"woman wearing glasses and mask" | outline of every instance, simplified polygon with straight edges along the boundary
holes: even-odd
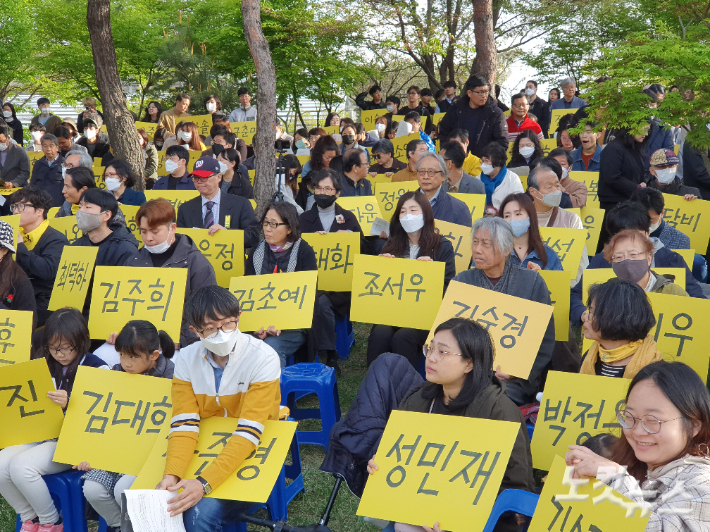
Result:
[[[314,271],[318,269],[314,250],[308,243],[301,239],[301,231],[297,210],[292,204],[285,202],[272,202],[267,208],[261,220],[264,237],[248,254],[245,265],[245,275],[255,275],[309,271]],[[287,358],[295,353],[306,341],[306,331],[301,329],[293,330],[278,330],[272,325],[265,325],[253,334],[263,340],[279,354],[282,368],[286,366]]]
[[[520,411],[506,395],[504,386],[491,369],[494,362],[494,348],[490,337],[484,327],[474,321],[461,318],[452,318],[439,325],[431,342],[423,347],[423,352],[426,357],[426,382],[412,389],[399,405],[399,410],[514,422],[520,426],[499,491],[514,489],[533,491],[534,483],[530,446],[523,417]],[[500,519],[495,532],[520,530],[514,517]],[[376,464],[377,458],[373,457],[368,464],[368,474],[382,474]]]
[[[407,163],[400,161],[394,157],[394,147],[391,140],[385,138],[377,142],[372,148],[373,157],[376,161],[376,164],[370,166],[368,172],[370,176],[374,177],[379,174],[383,174],[388,178],[407,167]]]
[[[585,338],[595,341],[583,358],[580,373],[610,377],[620,377],[631,379],[644,367],[663,358],[650,332],[656,323],[652,308],[643,290],[636,284],[622,279],[612,279],[603,284],[592,285],[589,290],[588,309],[583,321],[583,331]]]
[[[622,435],[613,448],[611,460],[603,458],[584,447],[572,445],[566,455],[566,464],[572,467],[574,478],[596,478],[652,512],[645,532],[682,531],[704,531],[710,528],[710,397],[703,381],[693,369],[683,363],[659,361],[641,369],[630,384],[625,403],[617,412],[617,418],[622,428]]]

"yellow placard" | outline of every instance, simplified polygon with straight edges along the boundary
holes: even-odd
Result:
[[[166,154],[166,150],[157,150],[158,159],[157,176],[162,177],[168,175],[168,173],[165,167]]]
[[[208,229],[192,229],[178,228],[177,233],[189,236],[194,242],[203,255],[210,263],[214,269],[218,285],[224,288],[229,288],[231,277],[244,276],[244,239],[242,230],[222,230],[215,232],[212,236],[208,236]]]
[[[85,461],[95,468],[117,473],[136,475],[140,472],[161,431],[169,426],[172,416],[171,379],[154,377],[80,366],[77,372],[64,422],[53,459],[63,463],[76,464]]]
[[[0,195],[6,196],[10,196],[11,195],[15,192],[21,189],[21,188],[17,187],[19,188],[12,188],[8,189],[4,188],[0,188]]]
[[[92,169],[97,187],[102,190],[106,190],[106,186],[104,177],[105,167],[101,166],[93,166]]]
[[[573,114],[578,110],[574,108],[569,109],[559,109],[551,110],[550,124],[548,132],[551,138],[557,130],[561,117],[567,114]]]
[[[121,204],[119,207],[123,214],[125,219],[126,225],[126,229],[134,235],[139,242],[142,242],[142,238],[138,224],[136,222],[136,215],[140,207],[138,206]]]
[[[18,243],[23,241],[21,237],[19,231],[21,214],[16,214],[14,215],[8,215],[0,217],[0,220],[4,221],[9,224],[12,228],[13,232],[13,241],[15,245],[16,250]],[[12,254],[13,259],[16,259],[16,253]]]
[[[587,240],[586,244],[587,248],[587,252],[589,256],[593,256],[596,252],[604,217],[604,210],[593,206],[588,205],[580,209],[579,215],[581,219],[583,226],[587,231]]]
[[[241,331],[256,331],[262,328],[266,329],[271,325],[280,330],[305,329],[311,327],[318,279],[318,271],[297,272],[235,277],[231,279],[229,289],[239,301],[241,316],[239,323]]]
[[[255,174],[255,170],[248,170],[248,174],[250,181],[251,185],[254,186]]]
[[[393,214],[399,198],[407,192],[420,189],[418,181],[401,181],[403,182],[385,183],[378,183],[375,187],[375,193],[382,218],[388,221],[392,219]]]
[[[652,306],[657,325],[651,332],[655,339],[659,350],[666,361],[680,361],[691,367],[699,374],[703,381],[707,379],[710,354],[708,347],[710,343],[710,330],[707,326],[707,317],[710,310],[710,300],[655,293],[647,293]]]
[[[486,198],[485,194],[457,193],[449,193],[449,195],[464,202],[468,207],[471,213],[472,219],[472,223],[484,216],[485,208],[485,202]]]
[[[433,124],[438,126],[439,122],[442,120],[446,113],[442,112],[443,113],[434,113],[432,116],[432,122]]]
[[[546,480],[529,529],[530,532],[547,532],[560,530],[566,532],[599,532],[606,531],[645,532],[648,523],[650,512],[596,479],[575,480],[571,478],[572,467],[566,467],[563,456],[555,456],[552,466]]]
[[[441,262],[359,255],[355,258],[350,319],[354,321],[428,330],[432,324],[442,300],[444,282],[445,264]]]
[[[382,217],[376,196],[365,196],[339,197],[336,201],[338,205],[354,214],[357,218],[364,235],[369,235],[371,230],[372,224],[377,217]]]
[[[555,139],[544,139],[540,141],[541,147],[542,147],[544,156],[548,156],[550,152],[551,151],[557,148],[557,140]]]
[[[260,443],[252,454],[238,466],[237,470],[210,494],[205,497],[261,503],[266,502],[272,491],[285,460],[297,427],[295,422],[270,420],[266,421]],[[189,464],[185,478],[194,479],[214,460],[227,444],[230,438],[238,438],[242,436],[232,436],[238,425],[238,418],[209,417],[201,420],[199,438],[195,452]],[[160,437],[156,442],[146,462],[131,489],[153,489],[162,479],[167,454],[167,437]]]
[[[436,327],[450,318],[459,317],[476,321],[487,329],[493,341],[496,351],[494,364],[501,367],[501,372],[521,378],[527,379],[550,321],[553,311],[552,306],[519,298],[456,281],[451,281],[430,331],[429,339],[433,338]]]
[[[0,422],[5,429],[0,432],[0,448],[3,448],[55,438],[59,435],[64,419],[62,408],[47,397],[48,391],[56,391],[45,359],[43,358],[0,368]]]
[[[146,200],[149,201],[155,199],[162,198],[168,200],[173,206],[177,212],[180,206],[184,203],[199,196],[201,194],[196,190],[146,190],[145,192]]]
[[[0,368],[6,366],[28,361],[30,360],[30,352],[33,328],[33,313],[30,311],[24,311],[0,309]]]
[[[187,165],[187,169],[188,173],[193,171],[195,162],[202,156],[202,152],[198,150],[197,151],[193,150],[187,150],[189,151],[189,155],[190,157]]]
[[[599,172],[579,171],[569,171],[569,177],[575,181],[582,182],[586,185],[588,193],[587,200],[587,206],[594,207],[598,209],[600,208],[600,204],[598,196],[598,192]]]
[[[336,232],[322,235],[317,233],[302,233],[302,237],[314,250],[318,266],[318,290],[337,291],[350,292],[352,285],[354,258],[360,253],[361,237],[360,232]]]
[[[539,227],[540,234],[544,243],[556,252],[562,264],[564,271],[568,272],[572,278],[576,278],[579,268],[582,255],[587,238],[587,232],[583,229],[560,228],[556,227]]]
[[[250,121],[236,122],[230,122],[230,126],[232,131],[237,137],[237,138],[242,140],[248,145],[252,144],[254,135],[256,134],[256,130],[257,124],[255,120]]]
[[[551,300],[555,322],[555,337],[556,341],[567,341],[569,337],[570,290],[570,279],[565,271],[539,270],[538,272],[544,279],[551,296]]]
[[[692,271],[695,254],[695,249],[671,249],[680,255],[684,260],[686,264],[688,269]]]
[[[391,183],[392,175],[388,176],[384,174],[377,174],[374,176],[370,175],[366,178],[370,181],[373,186],[379,183]]]
[[[483,530],[498,493],[520,425],[516,423],[458,416],[449,416],[394,410],[389,418],[375,457],[378,469],[368,480],[357,511],[359,515],[416,525],[433,526],[438,520],[441,530],[480,532]]]
[[[408,135],[399,137],[392,139],[392,143],[394,148],[394,157],[399,160],[405,163],[408,163],[407,152],[407,147],[408,143],[414,140],[421,140],[419,133],[411,133]]]
[[[29,151],[31,152],[26,152],[28,156],[30,163],[30,175],[31,175],[34,168],[35,163],[39,160],[44,157],[44,153],[41,151]]]
[[[302,167],[310,160],[310,155],[296,155],[297,158]]]
[[[686,201],[683,196],[680,196],[664,193],[665,206],[663,219],[665,223],[676,229],[690,238],[690,247],[698,250],[701,254],[705,254],[708,248],[708,243],[710,239],[710,201],[700,199],[696,199],[692,201]]]
[[[69,242],[69,244],[73,244],[77,240],[83,236],[83,234],[78,228],[75,216],[65,216],[67,217],[53,218],[49,218],[49,226],[55,229],[65,235]]]
[[[70,307],[82,309],[85,303],[98,251],[98,246],[64,246],[60,260],[51,295],[48,310],[53,311],[65,307]]]
[[[136,129],[144,129],[147,135],[148,141],[153,141],[155,132],[158,126],[158,123],[146,122],[135,122]]]
[[[468,269],[471,263],[472,254],[471,237],[471,228],[469,227],[443,221],[439,220],[435,220],[436,231],[442,236],[450,241],[454,249],[457,274]]]
[[[197,125],[198,133],[206,137],[210,135],[210,130],[213,124],[212,115],[206,114],[208,115],[200,115],[181,117],[176,118],[176,125],[182,122],[192,122]]]
[[[531,445],[534,468],[549,470],[556,455],[564,455],[568,450],[568,445],[580,445],[589,438],[599,433],[613,433],[618,436],[621,428],[616,419],[616,408],[624,402],[630,381],[627,379],[549,371]]]
[[[95,269],[89,318],[89,328],[92,339],[107,339],[111,333],[119,331],[128,321],[141,319],[149,321],[155,325],[158,330],[165,330],[172,338],[178,338],[180,333],[187,278],[187,268],[169,268],[119,267],[97,266]]]
[[[388,113],[387,109],[377,109],[375,110],[361,111],[360,115],[361,121],[364,126],[366,131],[370,131],[375,129],[375,122],[378,117],[386,115]]]
[[[338,126],[322,126],[322,129],[324,129],[328,135],[332,135],[339,134],[340,132],[340,127]]]

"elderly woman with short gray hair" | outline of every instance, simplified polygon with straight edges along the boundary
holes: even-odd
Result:
[[[572,78],[569,77],[564,79],[560,80],[560,85],[563,93],[562,97],[552,102],[550,107],[551,111],[558,109],[578,109],[587,105],[587,102],[576,96],[576,81]]]
[[[495,217],[484,217],[476,221],[472,230],[472,258],[477,267],[458,274],[453,280],[551,306],[550,293],[543,278],[535,271],[521,268],[513,264],[508,260],[513,250],[513,234],[510,224],[501,218]],[[528,378],[524,379],[509,376],[497,370],[495,375],[507,385],[507,396],[519,406],[533,402],[538,391],[541,391],[543,374],[551,363],[555,341],[554,317],[552,315]]]
[[[445,161],[439,154],[428,152],[423,154],[417,163],[416,170],[420,190],[431,204],[435,219],[464,226],[471,227],[472,218],[471,213],[466,204],[448,194],[447,177],[448,173]]]

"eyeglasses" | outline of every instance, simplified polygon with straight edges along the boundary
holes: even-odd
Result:
[[[668,420],[662,421],[652,415],[647,415],[637,418],[623,409],[619,409],[617,412],[617,419],[620,425],[625,429],[633,429],[639,420],[643,429],[650,434],[657,434],[661,430],[663,422],[664,423],[683,418],[681,416]]]
[[[431,358],[434,354],[440,360],[445,358],[451,355],[457,356],[461,356],[461,353],[454,353],[440,349],[437,345],[433,343],[429,345],[425,344],[423,347],[423,353],[426,358]]]
[[[418,170],[416,174],[420,177],[434,177],[436,174],[443,173],[442,171],[438,170]]]
[[[216,174],[211,175],[213,176],[203,177],[193,175],[191,176],[193,181],[193,182],[204,183]]]
[[[61,167],[67,169],[71,169],[75,167],[75,165],[66,163],[62,163]]]
[[[48,350],[50,354],[54,356],[61,355],[68,356],[72,354],[72,353],[76,351],[76,348],[72,346],[73,347],[65,348],[54,348],[50,346],[48,346]]]
[[[481,96],[485,96],[489,94],[491,92],[488,90],[484,91],[470,91],[477,95]]]
[[[383,158],[383,155],[378,153],[379,154],[374,154],[373,157],[377,160],[381,160],[379,159]]]
[[[646,252],[631,252],[625,255],[621,254],[614,254],[612,257],[612,262],[616,263],[621,262],[625,260],[639,260],[647,256]]]
[[[282,225],[288,226],[290,224],[282,222],[281,223],[266,221],[268,220],[264,220],[262,223],[263,228],[268,226],[274,229]]]
[[[233,320],[225,323],[220,327],[205,327],[203,330],[195,329],[204,339],[209,339],[215,336],[220,330],[223,332],[228,333],[232,332],[236,330],[238,325],[238,320]]]
[[[331,187],[318,187],[318,186],[314,188],[315,192],[315,193],[319,194],[320,193],[324,193],[329,195],[335,193],[336,191],[337,190]]]
[[[10,205],[10,208],[11,212],[16,212],[20,213],[24,211],[26,207],[30,207],[34,208],[34,205],[30,203],[15,203]]]

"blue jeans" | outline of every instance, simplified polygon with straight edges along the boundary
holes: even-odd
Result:
[[[268,336],[264,341],[277,352],[280,358],[282,368],[286,366],[287,358],[295,353],[304,343],[306,339],[306,333],[300,329],[295,330],[282,330],[280,336]]]
[[[253,503],[239,501],[225,500],[210,498],[202,498],[197,504],[183,513],[183,519],[186,532],[222,532],[222,525],[239,521],[239,516],[253,506]]]

